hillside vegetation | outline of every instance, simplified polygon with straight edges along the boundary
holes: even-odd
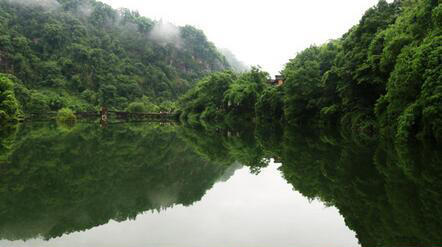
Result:
[[[395,1],[391,3],[381,0],[377,5],[366,11],[360,22],[340,38],[319,46],[314,45],[299,53],[286,64],[282,72],[285,79],[284,85],[280,87],[269,86],[264,78],[257,80],[255,76],[249,76],[260,72],[248,72],[242,76],[214,74],[200,81],[196,88],[182,98],[183,116],[191,116],[191,119],[209,120],[207,112],[217,111],[209,116],[230,116],[232,112],[238,116],[251,115],[259,120],[284,121],[294,126],[303,127],[339,127],[343,134],[359,138],[373,138],[378,132],[392,137],[399,142],[404,142],[414,137],[442,140],[442,29],[442,6],[438,0],[409,0]],[[210,100],[210,105],[204,101]]]
[[[97,109],[101,104],[111,108],[124,109],[132,102],[140,102],[146,105],[172,101],[192,87],[193,83],[208,73],[230,68],[226,59],[206,37],[203,32],[191,26],[178,27],[161,21],[154,21],[128,9],[113,9],[109,6],[94,0],[0,0],[0,73],[0,80],[3,85],[0,89],[2,94],[13,84],[16,98],[19,104],[19,112],[36,112],[55,111],[67,106],[75,111]],[[3,106],[0,118],[6,118]],[[0,105],[4,100],[1,95]]]

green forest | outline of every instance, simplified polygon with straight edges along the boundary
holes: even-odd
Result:
[[[283,85],[274,85],[269,73],[258,66],[249,67],[238,61],[230,51],[217,48],[202,31],[192,26],[179,26],[141,16],[138,12],[127,9],[115,9],[96,0],[17,1],[0,0],[0,239],[25,240],[36,238],[52,239],[69,233],[87,230],[113,220],[121,222],[148,211],[161,210],[178,205],[188,206],[199,201],[216,182],[227,180],[239,166],[248,167],[253,174],[257,174],[275,160],[284,179],[304,196],[337,208],[363,247],[392,246],[403,243],[415,246],[440,240],[442,233],[442,152],[442,5],[440,0],[382,0],[365,12],[360,21],[338,39],[311,46],[297,53],[281,70]],[[100,126],[97,120],[78,121],[77,112],[98,112],[101,107],[132,113],[166,113],[178,118],[158,123],[145,121],[141,123],[113,122]],[[59,121],[38,121],[29,116],[51,114]]]
[[[11,120],[25,113],[56,111],[63,108],[69,108],[74,111],[95,111],[101,106],[123,110],[131,103],[141,103],[149,110],[156,110],[160,106],[171,108],[175,100],[206,74],[231,68],[226,59],[206,37],[202,31],[190,26],[179,27],[162,21],[155,21],[142,16],[137,12],[126,9],[113,9],[107,5],[95,0],[60,0],[50,5],[43,1],[22,1],[0,0],[0,121]],[[229,56],[229,61],[234,61],[235,57]]]
[[[240,117],[260,121],[282,122],[297,127],[340,128],[345,134],[360,138],[369,139],[381,134],[395,139],[399,142],[405,142],[412,137],[442,141],[442,6],[438,0],[396,1],[391,3],[381,0],[377,5],[366,11],[360,22],[340,38],[321,45],[314,45],[300,52],[286,64],[282,72],[285,82],[280,88],[267,83],[269,75],[257,68],[239,75],[228,72],[218,72],[210,75],[200,81],[180,99],[179,104],[182,115],[188,122],[228,119]]]
[[[270,76],[259,67],[246,68],[228,51],[220,51],[207,39],[202,31],[190,26],[178,27],[162,21],[154,21],[128,9],[113,10],[110,6],[94,0],[59,0],[55,6],[51,6],[0,0],[0,118],[2,122],[14,120],[28,113],[61,112],[96,111],[102,106],[133,112],[152,112],[165,111],[178,113],[182,121],[195,125],[210,122],[235,121],[239,118],[246,121],[282,122],[297,127],[339,128],[348,135],[368,139],[382,134],[404,143],[411,138],[442,140],[442,113],[441,46],[442,8],[439,0],[397,0],[389,3],[384,0],[365,12],[361,20],[340,38],[321,45],[314,45],[300,52],[286,64],[282,71],[284,83],[281,87],[269,84]]]

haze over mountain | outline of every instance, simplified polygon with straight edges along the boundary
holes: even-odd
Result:
[[[230,0],[218,2],[199,0],[180,1],[176,0],[155,1],[157,2],[133,0],[102,0],[116,8],[123,7],[138,10],[142,14],[158,20],[163,19],[179,25],[191,25],[201,29],[207,34],[208,38],[220,47],[225,47],[232,51],[240,60],[249,65],[259,65],[273,76],[282,70],[284,64],[297,53],[313,44],[321,44],[329,40],[338,38],[359,21],[366,10],[375,5],[378,0],[351,0],[329,1],[325,0],[305,1],[296,1],[276,0],[272,1]]]
[[[226,59],[206,37],[202,31],[190,26],[177,26],[168,22],[157,21],[141,16],[138,12],[127,9],[112,9],[109,5],[93,0],[0,0],[0,73],[6,73],[15,84],[15,93],[24,112],[34,112],[55,111],[67,106],[74,110],[90,110],[100,105],[124,109],[132,102],[153,103],[157,104],[175,99],[190,88],[198,80],[208,73],[231,68]]]

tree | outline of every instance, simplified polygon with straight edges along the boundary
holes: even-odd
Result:
[[[3,124],[9,121],[13,121],[17,120],[20,110],[19,104],[15,96],[14,89],[14,85],[12,80],[5,74],[0,74],[0,122]]]
[[[275,121],[280,121],[284,119],[284,92],[282,87],[267,87],[262,93],[259,97],[255,105],[255,110],[256,116],[259,120],[270,121],[270,122]]]
[[[133,102],[132,104],[131,102],[127,108],[127,111],[133,113],[141,113],[146,112],[146,108],[144,104],[141,102]]]
[[[205,117],[207,120],[221,118],[226,109],[226,105],[224,99],[224,93],[228,90],[229,86],[236,79],[236,75],[232,72],[227,71],[223,72],[217,72],[211,74],[199,81],[193,89],[192,89],[181,98],[179,103],[183,116],[185,117],[191,114],[195,114],[199,116],[205,112]]]
[[[254,117],[255,105],[260,95],[265,88],[269,86],[267,82],[269,78],[269,74],[265,72],[254,66],[249,72],[242,73],[231,85],[230,83],[228,90],[224,94],[224,102],[227,102],[229,111],[236,114],[248,114],[252,117]]]
[[[83,108],[98,108],[100,104],[104,103],[121,110],[127,107],[129,102],[137,101],[144,96],[151,98],[153,104],[159,104],[163,101],[174,101],[190,89],[195,83],[209,73],[230,68],[230,66],[202,31],[190,26],[180,27],[170,24],[167,28],[174,30],[176,39],[164,43],[154,38],[154,32],[162,29],[162,23],[142,16],[137,12],[125,9],[116,10],[105,4],[95,0],[57,0],[59,8],[46,8],[46,1],[33,1],[32,8],[14,1],[0,0],[0,72],[12,74],[18,78],[23,86],[46,95],[62,95],[70,100],[65,100],[63,107],[74,109]],[[85,100],[82,93],[87,90],[95,95]],[[19,104],[28,105],[29,101],[23,101],[21,97]],[[31,106],[22,108],[27,113]],[[103,102],[103,94],[109,102]]]

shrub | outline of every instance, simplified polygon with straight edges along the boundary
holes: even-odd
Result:
[[[59,110],[57,114],[57,121],[61,123],[71,123],[69,124],[75,123],[77,118],[76,117],[74,113],[71,109],[67,108],[63,108]]]
[[[49,98],[43,94],[37,91],[32,91],[30,95],[30,99],[28,103],[27,101],[26,108],[26,109],[28,112],[37,113],[42,113],[47,112],[50,110],[49,107]]]
[[[132,102],[132,104],[131,102],[127,108],[127,111],[132,113],[136,113],[145,112],[147,111],[145,104],[141,102]]]
[[[0,122],[16,120],[17,116],[19,112],[19,104],[16,98],[15,99],[14,87],[13,83],[6,75],[0,74]]]

